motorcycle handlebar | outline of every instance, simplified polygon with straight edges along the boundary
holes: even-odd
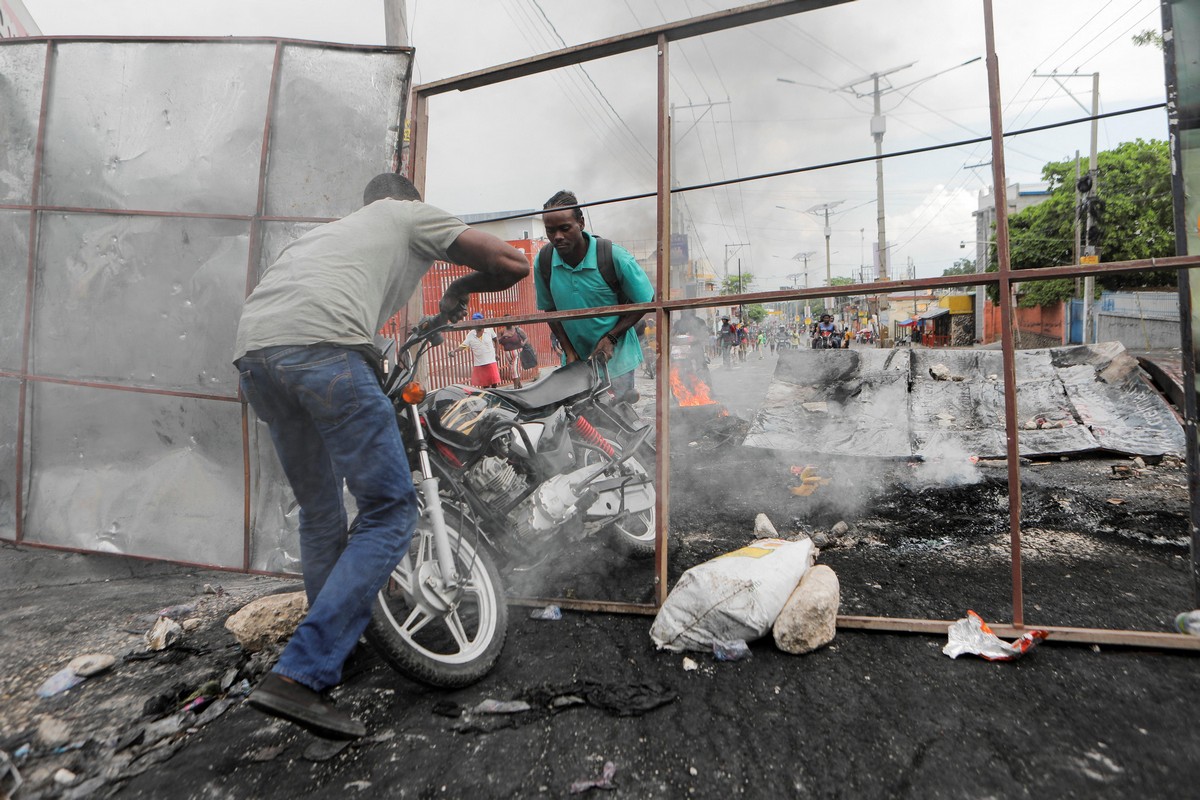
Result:
[[[426,316],[419,320],[413,331],[414,337],[422,337],[427,339],[431,345],[436,346],[443,343],[444,338],[438,329],[448,324],[444,317],[439,312],[438,314]]]

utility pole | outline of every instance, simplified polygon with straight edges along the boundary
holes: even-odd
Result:
[[[738,248],[748,246],[750,246],[750,243],[727,243],[725,246],[725,255],[723,269],[724,277],[728,277],[729,247]],[[739,281],[739,293],[740,291],[740,279]]]
[[[389,46],[409,46],[409,33],[406,19],[405,0],[383,0],[385,31],[385,43]]]
[[[861,98],[866,96],[852,87],[870,80],[872,82],[873,114],[870,124],[870,129],[875,145],[876,188],[877,192],[877,254],[879,267],[878,280],[888,281],[883,173],[882,143],[886,128],[886,117],[882,114],[881,103],[882,95],[901,87],[881,87],[880,80],[886,76],[914,66],[915,61],[882,71],[876,72],[840,87],[841,91],[848,91]]]
[[[1092,81],[1091,128],[1089,168],[1088,175],[1079,179],[1076,186],[1078,193],[1086,196],[1087,219],[1084,234],[1083,254],[1078,261],[1082,264],[1100,264],[1100,257],[1098,219],[1096,215],[1098,200],[1098,167],[1097,163],[1099,96],[1099,72],[1094,72],[1090,74]],[[1094,292],[1094,276],[1086,276],[1084,280],[1083,301],[1083,344],[1090,343],[1092,337],[1091,322],[1091,305]],[[1040,74],[1035,72],[1033,76],[1053,79],[1086,113],[1088,109],[1060,79],[1069,78],[1089,77],[1089,73],[1058,73]]]
[[[845,201],[840,200],[832,203],[819,204],[810,208],[806,212],[819,216],[823,215],[824,223],[823,229],[826,246],[826,260],[827,274],[826,287],[832,286],[831,279],[831,252],[830,248],[831,230],[829,219],[831,210]],[[828,296],[825,300],[825,308],[833,308],[833,298]]]
[[[809,288],[808,267],[808,263],[810,258],[815,255],[815,251],[805,251],[794,254],[791,258],[791,260],[803,262],[803,276],[805,280],[805,284],[804,288]],[[793,280],[793,289],[795,286],[795,280],[798,274],[795,274],[787,276]]]

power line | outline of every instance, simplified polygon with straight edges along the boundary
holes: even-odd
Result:
[[[968,139],[887,153],[877,156],[865,156],[822,163],[687,186],[675,187],[670,190],[670,194],[678,194],[816,171],[871,162],[877,159],[891,159],[979,144],[990,140],[990,136]],[[1041,125],[1018,130],[1005,131],[1002,135],[1003,139],[1047,131],[1092,121],[1090,116]],[[564,208],[581,208],[656,198],[657,191],[652,191],[606,199]],[[1155,103],[1096,115],[1094,119],[1100,120],[1167,108],[1165,103]],[[496,218],[492,221],[499,221],[528,217],[527,212]]]

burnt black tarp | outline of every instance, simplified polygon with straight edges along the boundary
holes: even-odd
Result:
[[[970,349],[782,351],[762,410],[756,417],[744,443],[750,446],[826,454],[895,458],[960,452],[985,458],[1005,457],[1004,394],[1001,351]],[[1118,342],[1093,345],[1020,351],[1016,354],[1019,442],[1021,455],[1031,456],[1076,453],[1099,450],[1132,455],[1182,454],[1184,433],[1167,403],[1143,379],[1137,362]]]

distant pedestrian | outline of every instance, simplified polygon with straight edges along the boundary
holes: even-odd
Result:
[[[493,330],[481,326],[469,332],[459,348],[469,351],[472,359],[472,367],[471,384],[480,388],[493,388],[499,385],[501,381],[497,360],[495,344],[496,336]],[[483,313],[477,312],[472,315],[472,320],[477,321],[484,319]]]
[[[503,325],[495,340],[502,350],[506,367],[509,371],[514,388],[521,388],[522,384],[521,373],[521,352],[529,338],[519,326]]]

